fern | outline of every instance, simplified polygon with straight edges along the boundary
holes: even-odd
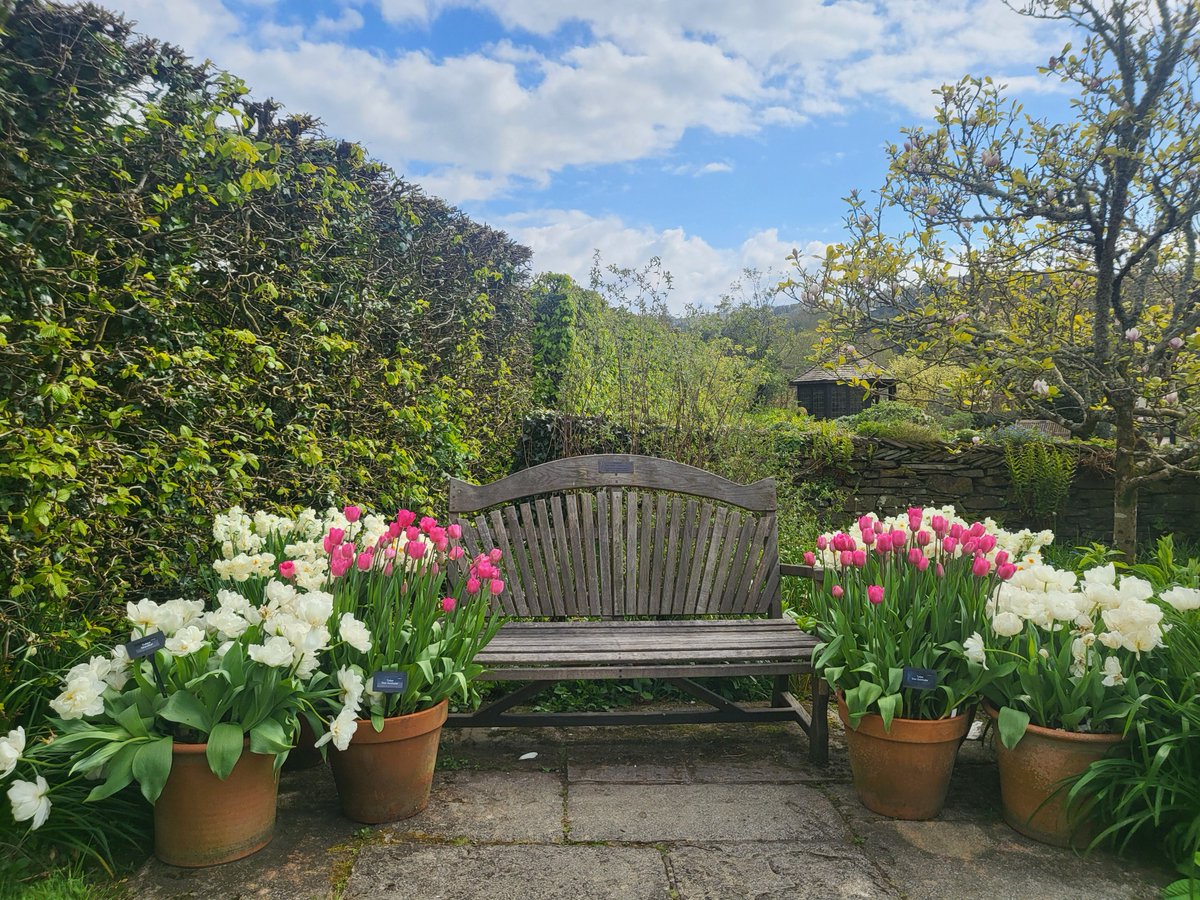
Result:
[[[1004,452],[1009,471],[1013,497],[1020,509],[1028,516],[1039,519],[1048,518],[1056,513],[1066,501],[1076,471],[1076,458],[1070,450],[1057,447],[1045,441],[1031,441],[1026,443],[1009,445]]]

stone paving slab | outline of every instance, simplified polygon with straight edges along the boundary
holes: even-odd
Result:
[[[476,841],[526,841],[563,842],[563,822],[562,779],[557,774],[534,772],[455,771],[437,773],[427,808],[416,816],[388,827],[397,833],[430,836],[445,840],[460,838]]]
[[[798,784],[636,784],[570,784],[568,791],[568,813],[569,835],[572,841],[613,841],[647,843],[681,841],[688,842],[808,840],[842,840],[846,829],[828,798],[814,788]]]
[[[900,896],[881,876],[863,853],[852,846],[799,846],[791,843],[677,847],[668,852],[668,862],[680,900],[728,900],[732,898],[777,898],[789,900],[883,900]]]
[[[324,765],[307,770],[282,774],[275,837],[266,848],[245,859],[212,868],[184,869],[167,866],[152,858],[127,883],[131,896],[159,900],[253,897],[268,900],[294,900],[327,897],[336,868],[353,858],[353,836],[363,828],[342,816],[331,771]]]
[[[498,845],[460,846],[402,843],[364,847],[342,897],[346,898],[448,900],[565,900],[667,900],[671,895],[662,853],[653,848],[630,848],[595,846]]]

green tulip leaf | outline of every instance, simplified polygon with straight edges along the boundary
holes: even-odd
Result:
[[[152,804],[156,802],[166,782],[172,768],[172,752],[173,740],[169,735],[140,744],[132,759],[131,769],[133,778],[137,780],[141,791],[146,800]]]
[[[998,724],[1001,740],[1005,747],[1011,750],[1020,742],[1030,721],[1030,717],[1028,713],[1009,707],[1004,707],[999,711]]]
[[[216,725],[209,734],[206,753],[210,768],[221,780],[226,779],[241,756],[244,744],[244,732],[239,724],[224,722]]]

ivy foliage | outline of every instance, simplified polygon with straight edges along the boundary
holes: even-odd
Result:
[[[121,18],[98,7],[4,0],[0,26],[0,629],[11,636],[0,650],[6,668],[21,641],[50,621],[72,621],[132,594],[175,593],[207,540],[212,513],[229,505],[322,504],[353,496],[382,509],[401,503],[435,507],[447,473],[487,475],[498,466],[484,450],[505,445],[529,398],[528,250],[406,182],[354,144],[326,137],[316,119],[253,100],[239,78],[191,61],[174,47],[138,37]]]

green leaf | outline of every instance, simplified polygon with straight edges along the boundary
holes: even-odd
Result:
[[[879,685],[865,681],[845,692],[845,700],[849,713],[850,723],[853,728],[857,729],[860,721],[867,712],[870,705],[882,695],[883,691]]]
[[[185,725],[203,733],[209,733],[209,713],[195,696],[185,691],[178,691],[171,695],[158,714],[168,721]]]
[[[240,724],[223,722],[216,725],[209,734],[206,753],[210,768],[221,780],[226,779],[240,757],[243,749],[245,737]]]
[[[1028,713],[1006,706],[999,711],[998,724],[1001,740],[1005,747],[1011,750],[1017,745],[1024,735],[1030,720]]]
[[[291,748],[291,742],[284,727],[277,720],[268,718],[263,720],[249,732],[251,752],[266,754],[275,754],[285,752]]]
[[[891,693],[880,697],[877,702],[883,722],[885,731],[889,732],[893,717],[902,709],[903,699],[901,694],[897,693]]]
[[[106,780],[101,784],[92,789],[85,802],[94,802],[108,797],[126,787],[133,780],[133,762],[136,755],[143,745],[131,742],[125,745],[112,759],[108,765],[108,774]]]
[[[156,802],[166,782],[172,768],[172,750],[173,740],[169,735],[143,743],[137,750],[132,761],[132,775],[138,782],[143,796],[152,804]]]
[[[115,717],[117,722],[121,725],[134,737],[148,738],[150,734],[146,724],[136,703],[129,706]]]

